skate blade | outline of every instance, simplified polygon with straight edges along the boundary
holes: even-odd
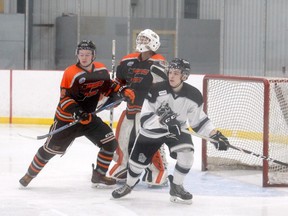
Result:
[[[111,189],[112,188],[113,189],[116,185],[117,184],[113,185],[108,185],[101,183],[92,183],[91,187],[93,188],[102,189]]]
[[[27,186],[25,186],[20,183],[19,182],[18,189],[20,190],[24,190],[28,189]]]
[[[184,200],[180,198],[175,196],[171,196],[170,199],[171,202],[176,203],[190,205],[192,204],[192,199],[188,200]]]
[[[126,194],[121,196],[116,196],[112,194],[111,199],[116,200],[118,200],[125,197],[130,194],[132,193],[130,192]]]
[[[168,180],[160,184],[155,183],[151,182],[144,181],[146,184],[147,182],[148,188],[157,188],[168,187],[169,186],[168,181]]]
[[[159,188],[168,187],[169,186],[168,182],[160,184],[151,183],[149,182],[150,183],[146,182],[144,183],[147,183],[148,187],[149,188]]]

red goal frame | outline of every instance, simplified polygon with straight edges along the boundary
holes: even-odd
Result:
[[[243,77],[237,76],[217,75],[205,75],[203,79],[203,88],[204,112],[207,113],[208,93],[208,81],[212,79],[215,80],[239,81],[262,83],[264,87],[263,116],[263,136],[261,142],[263,145],[263,150],[262,154],[267,157],[269,157],[269,119],[270,97],[270,83],[267,78],[257,77]],[[284,184],[270,184],[268,175],[269,169],[269,164],[267,160],[262,160],[262,187],[279,187],[288,186],[288,185]],[[206,140],[202,139],[202,171],[206,171],[208,166],[207,157],[207,149]],[[281,80],[281,78],[278,79]],[[209,118],[209,112],[208,115]]]

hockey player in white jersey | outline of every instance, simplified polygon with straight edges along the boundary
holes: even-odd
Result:
[[[177,160],[173,174],[168,176],[170,184],[170,201],[188,204],[192,204],[192,194],[185,190],[183,186],[184,178],[189,172],[193,164],[194,156],[194,147],[191,135],[181,132],[181,130],[187,130],[188,124],[193,130],[201,135],[208,136],[217,141],[213,143],[218,150],[228,150],[228,140],[221,132],[216,129],[208,117],[203,111],[203,98],[201,92],[196,88],[184,82],[188,77],[190,73],[190,63],[183,59],[175,58],[169,64],[167,68],[168,80],[157,84],[151,88],[145,100],[142,108],[140,122],[141,124],[140,131],[135,142],[129,161],[129,166],[126,184],[111,193],[114,198],[120,198],[130,193],[134,187],[138,183],[143,170],[150,164],[152,156],[161,146],[164,142],[168,146],[171,157]]]

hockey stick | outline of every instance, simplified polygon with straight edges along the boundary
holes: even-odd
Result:
[[[82,119],[77,119],[79,120],[76,120],[64,126],[57,129],[46,134],[42,135],[36,137],[37,140],[43,139],[60,132],[80,122],[81,120]],[[124,98],[122,98],[116,101],[101,107],[97,110],[91,113],[92,115],[96,115],[96,114],[101,112],[102,111],[107,109],[112,108],[118,104],[120,104],[123,100],[124,102]]]
[[[228,144],[228,147],[233,148],[231,149],[237,150],[244,153],[249,154],[251,155],[274,163],[277,164],[288,167],[288,163],[282,162],[272,158],[256,153],[253,152],[239,147],[234,146],[230,144]],[[184,133],[204,139],[210,142],[219,142],[215,140],[210,138],[210,137],[203,136],[192,131],[182,129],[181,132],[185,132]]]
[[[115,55],[116,41],[114,40],[112,40],[112,71],[111,69],[112,75],[112,80],[114,80],[115,74]],[[113,108],[111,109],[110,110],[110,127],[113,128],[113,118],[114,112]]]

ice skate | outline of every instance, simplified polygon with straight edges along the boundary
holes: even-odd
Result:
[[[184,189],[183,185],[177,185],[173,183],[173,177],[174,176],[170,175],[168,177],[170,184],[170,196],[171,194],[170,201],[172,202],[186,204],[192,204],[192,200],[193,196],[189,192]]]
[[[93,168],[91,182],[92,182],[94,187],[101,188],[105,188],[110,187],[116,184],[116,180],[110,177],[104,176],[106,175],[101,174],[94,169],[94,164],[92,164],[92,170]]]
[[[20,186],[27,187],[29,183],[30,183],[33,178],[34,177],[29,176],[31,175],[25,174],[19,181],[19,183],[22,185]]]
[[[124,184],[124,185],[117,189],[112,192],[112,194],[113,198],[118,199],[116,198],[120,198],[130,193],[131,193],[132,189],[131,187],[126,184]]]
[[[134,186],[131,187],[126,184],[125,184],[117,189],[115,189],[112,193],[113,198],[117,199],[127,195],[127,194],[131,193],[131,192],[135,186],[140,180],[138,179]]]

